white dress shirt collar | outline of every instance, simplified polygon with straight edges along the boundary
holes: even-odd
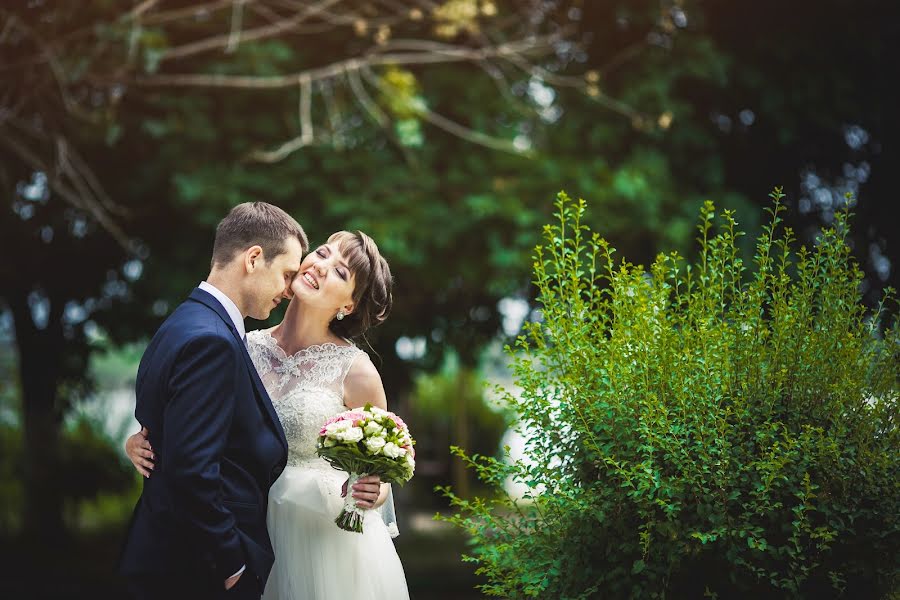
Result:
[[[245,327],[243,315],[233,301],[219,289],[205,281],[201,281],[198,287],[212,295],[225,309],[232,321],[241,339],[245,339]]]

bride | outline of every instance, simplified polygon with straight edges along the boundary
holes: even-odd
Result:
[[[334,414],[370,403],[386,410],[387,406],[382,380],[367,354],[349,342],[385,320],[392,304],[390,268],[372,239],[364,233],[338,232],[305,257],[291,285],[293,296],[282,322],[270,329],[247,333],[248,350],[276,410],[288,441],[288,466],[269,490],[267,525],[276,558],[262,600],[403,600],[409,598],[403,569],[390,537],[397,536],[390,487],[374,476],[363,478],[349,490],[341,490],[347,477],[316,456],[316,439],[323,422]],[[344,492],[351,492],[359,507],[367,509],[362,534],[342,530],[333,522],[343,506]],[[152,469],[152,451],[144,430],[128,438],[125,449],[136,468],[147,477]]]

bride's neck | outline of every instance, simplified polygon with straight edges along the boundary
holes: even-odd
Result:
[[[289,304],[282,322],[275,326],[271,332],[281,348],[290,355],[302,349],[315,345],[336,341],[336,336],[330,331],[326,317],[315,315],[310,311],[305,312],[296,300]]]

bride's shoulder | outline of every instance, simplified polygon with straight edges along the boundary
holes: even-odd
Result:
[[[260,329],[250,330],[246,332],[247,337],[248,339],[252,338],[259,339],[271,337],[271,330],[274,328],[269,328],[267,329]]]
[[[266,347],[271,345],[274,341],[269,329],[259,329],[246,332],[246,337],[248,345],[253,345]]]
[[[349,408],[361,407],[368,403],[387,410],[386,397],[381,376],[366,352],[360,351],[355,357],[344,380],[344,403]]]

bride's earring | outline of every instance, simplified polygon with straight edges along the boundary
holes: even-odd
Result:
[[[339,320],[339,321],[344,319],[345,315],[345,314],[341,308],[336,315],[336,319]]]

